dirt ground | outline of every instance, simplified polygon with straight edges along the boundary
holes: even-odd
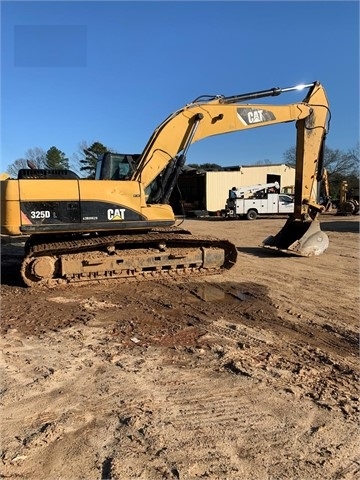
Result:
[[[358,412],[359,361],[358,338],[359,295],[359,217],[322,216],[322,228],[329,236],[330,246],[323,255],[311,258],[290,256],[259,248],[262,240],[278,231],[285,222],[284,218],[263,218],[252,221],[187,219],[183,225],[195,234],[207,234],[231,240],[238,248],[238,261],[234,269],[207,278],[133,281],[126,284],[108,282],[82,286],[60,287],[38,291],[23,286],[18,273],[23,244],[4,238],[2,249],[1,334],[2,364],[1,395],[1,477],[5,479],[52,480],[154,480],[171,479],[312,480],[360,478]]]

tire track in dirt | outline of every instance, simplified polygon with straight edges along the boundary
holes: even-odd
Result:
[[[269,445],[273,448],[272,461],[279,466],[282,462],[284,451],[290,451],[287,435],[283,427],[298,422],[292,418],[292,407],[296,401],[288,394],[279,391],[275,403],[268,397],[268,386],[244,377],[223,376],[223,372],[215,373],[209,369],[205,381],[200,384],[196,381],[196,372],[203,374],[202,365],[194,366],[192,373],[179,370],[176,364],[168,364],[159,371],[146,368],[143,377],[153,384],[152,398],[136,397],[123,413],[116,438],[111,464],[111,479],[159,478],[163,475],[167,478],[266,478],[272,467],[264,458]],[[326,431],[326,424],[317,409],[304,408],[299,443],[299,457],[296,461],[299,468],[310,475],[314,468],[319,468],[324,460],[321,435]],[[340,428],[333,450],[351,443],[348,436],[357,427],[345,428]],[[141,445],[142,471],[137,470],[134,451],[136,444]],[[305,447],[310,437],[318,437],[316,451],[310,454]],[[256,397],[267,404],[267,411],[257,409]],[[287,475],[281,476],[274,466],[275,478],[295,478]],[[191,449],[191,457],[184,459],[182,452]],[[125,449],[131,455],[124,459],[119,453]],[[163,381],[166,375],[174,379],[171,383]],[[311,464],[307,465],[309,455],[313,456]],[[218,435],[219,429],[224,433],[219,440]],[[261,426],[261,435],[255,434]],[[135,407],[140,404],[143,412]],[[284,417],[284,407],[288,412]]]
[[[211,351],[211,368],[220,369],[234,375],[244,375],[286,391],[309,397],[322,408],[339,409],[346,418],[354,418],[358,411],[357,402],[357,385],[359,378],[357,368],[357,342],[352,331],[335,332],[330,328],[313,323],[306,324],[291,313],[281,318],[276,307],[267,296],[264,287],[248,284],[199,282],[195,284],[187,281],[180,283],[159,281],[155,283],[126,291],[127,312],[132,312],[125,325],[120,326],[113,320],[111,324],[112,334],[108,341],[113,342],[127,336],[123,343],[130,347],[129,334],[144,346],[158,345],[176,348],[204,346]],[[100,306],[107,303],[103,299],[98,301],[97,323],[102,325],[99,315],[106,318],[108,311],[102,313]],[[137,315],[142,318],[148,314],[152,321],[139,322]],[[212,347],[217,343],[223,344],[223,348]],[[107,301],[110,307],[116,303],[111,303],[111,295]],[[87,311],[92,308],[84,303],[84,307]]]
[[[357,342],[348,332],[346,337],[329,332],[315,324],[309,325],[303,328],[293,323],[279,319],[277,311],[258,286],[247,285],[244,292],[244,285],[224,284],[205,284],[201,286],[185,283],[178,287],[181,292],[181,307],[183,316],[191,312],[188,322],[197,322],[197,328],[192,332],[200,335],[194,339],[197,346],[220,342],[226,339],[235,342],[235,346],[229,347],[226,355],[215,352],[215,357],[219,357],[217,366],[213,364],[213,368],[221,368],[233,374],[248,376],[272,384],[276,387],[290,392],[295,391],[309,397],[322,408],[339,409],[346,418],[353,418],[358,413],[357,400],[357,385],[359,378],[356,367]],[[160,299],[143,297],[141,302],[161,317],[167,288],[176,291],[176,285],[161,282],[157,294]],[[205,316],[199,291],[203,293],[208,287],[216,302],[206,302],[206,314]],[[172,311],[169,316],[169,303],[166,304],[167,313],[165,318],[178,318],[178,310],[172,301]],[[185,344],[189,337],[176,332],[176,327],[172,326],[175,331],[179,347]],[[221,293],[224,293],[225,301],[220,301]],[[246,306],[247,301],[251,306]]]

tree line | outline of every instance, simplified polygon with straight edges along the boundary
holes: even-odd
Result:
[[[332,149],[325,146],[324,151],[324,156],[323,165],[326,169],[328,174],[328,180],[331,199],[339,197],[340,186],[343,181],[347,181],[348,185],[348,191],[353,192],[358,194],[360,177],[360,144],[358,143],[355,147],[345,152],[338,149]],[[284,153],[284,161],[290,166],[296,167],[296,150],[294,146]]]
[[[80,146],[80,153],[76,154],[71,166],[69,159],[64,152],[54,146],[50,147],[46,152],[43,148],[37,147],[31,148],[26,151],[24,157],[18,159],[8,166],[6,171],[12,178],[16,178],[20,169],[32,168],[41,169],[73,169],[80,177],[92,179],[95,175],[96,165],[97,159],[100,154],[110,151],[106,146],[99,142],[95,142],[89,146],[84,141]]]
[[[80,152],[75,155],[75,159],[70,167],[69,159],[64,152],[54,146],[50,147],[47,151],[38,147],[32,148],[27,150],[23,158],[17,159],[7,168],[6,172],[13,178],[17,178],[18,171],[23,168],[52,169],[66,169],[70,168],[76,172],[81,177],[91,179],[95,178],[96,163],[99,155],[112,150],[100,142],[95,142],[88,146],[84,141],[80,146]],[[334,198],[338,197],[341,182],[345,180],[348,182],[349,190],[359,189],[360,173],[360,144],[358,143],[354,148],[344,151],[337,149],[332,149],[326,146],[324,149],[324,166],[327,170],[330,190],[330,196]],[[222,171],[228,169],[217,164],[211,163],[196,164],[192,163],[187,166],[205,171]],[[290,166],[295,167],[296,162],[295,157],[296,148],[293,146],[284,152],[282,161]],[[254,163],[260,165],[272,163],[268,160],[262,160]]]

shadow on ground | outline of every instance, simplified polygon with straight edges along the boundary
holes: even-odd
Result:
[[[324,231],[345,232],[354,233],[359,233],[359,225],[360,225],[358,221],[344,221],[338,220],[340,221],[321,222],[321,229]]]
[[[300,256],[290,253],[286,253],[273,249],[258,247],[237,247],[237,251],[243,253],[258,257],[259,258],[270,258],[275,256],[280,257],[298,257]]]

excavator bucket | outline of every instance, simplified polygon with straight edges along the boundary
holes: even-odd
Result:
[[[320,223],[318,219],[306,221],[289,218],[284,226],[276,236],[270,236],[264,240],[262,246],[290,254],[293,254],[306,257],[321,255],[329,246],[329,241],[328,237],[320,228]]]

